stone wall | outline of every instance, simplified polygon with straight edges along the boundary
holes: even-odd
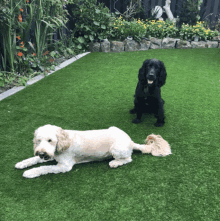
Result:
[[[145,50],[154,49],[176,49],[174,48],[180,49],[201,48],[220,48],[220,36],[215,36],[212,41],[197,41],[199,42],[193,41],[189,41],[171,38],[158,39],[153,37],[149,39],[146,38],[141,40],[140,44],[133,40],[129,40],[127,39],[122,42],[120,41],[111,41],[105,40],[100,43],[97,42],[93,43],[91,42],[89,45],[89,51],[94,52],[112,52],[133,51]]]

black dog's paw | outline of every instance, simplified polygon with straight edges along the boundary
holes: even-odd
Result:
[[[133,120],[132,123],[138,124],[142,121],[141,120],[136,118],[136,119]]]
[[[136,112],[136,110],[134,109],[132,109],[128,112],[131,114],[135,114]]]
[[[157,122],[153,125],[157,127],[162,127],[165,123],[166,122]]]

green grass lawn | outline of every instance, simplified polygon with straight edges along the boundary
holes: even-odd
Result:
[[[135,220],[185,220],[218,220],[220,209],[220,175],[219,171],[220,153],[219,139],[220,135],[220,49],[202,49],[174,50],[165,49],[133,52],[111,53],[92,53],[36,83],[0,102],[0,166],[1,170],[0,181],[0,221],[61,220]],[[171,144],[172,155],[165,157],[156,157],[135,152],[133,156],[133,162],[116,169],[109,168],[108,161],[97,162],[75,165],[71,171],[67,173],[45,175],[34,179],[26,179],[21,176],[25,170],[18,170],[13,167],[16,163],[33,155],[33,146],[32,142],[34,130],[45,124],[57,125],[65,129],[83,130],[100,129],[116,126],[128,133],[134,142],[143,143],[145,138],[151,133],[159,134]],[[161,129],[153,126],[157,119],[151,115],[145,115],[141,124],[136,125],[131,123],[135,116],[128,113],[133,106],[133,97],[137,82],[138,71],[144,60],[151,58],[156,58],[164,62],[168,74],[166,83],[162,88],[162,96],[165,101],[166,124]],[[55,162],[47,162],[46,164],[55,164]]]

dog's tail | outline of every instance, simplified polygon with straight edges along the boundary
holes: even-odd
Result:
[[[134,150],[138,150],[142,152],[143,153],[151,153],[151,146],[150,145],[142,144],[133,143],[133,148]]]
[[[159,135],[156,135],[152,134],[148,136],[145,141],[147,143],[142,145],[134,143],[133,144],[133,148],[134,150],[138,150],[142,152],[143,153],[150,153],[155,156],[166,156],[172,154],[171,151],[171,149],[169,143],[165,140]]]

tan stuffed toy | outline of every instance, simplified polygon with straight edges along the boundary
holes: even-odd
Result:
[[[171,149],[169,143],[165,140],[159,135],[158,135],[150,134],[145,141],[148,148],[146,148],[144,152],[146,153],[150,153],[154,156],[166,156],[172,154],[171,151]]]

